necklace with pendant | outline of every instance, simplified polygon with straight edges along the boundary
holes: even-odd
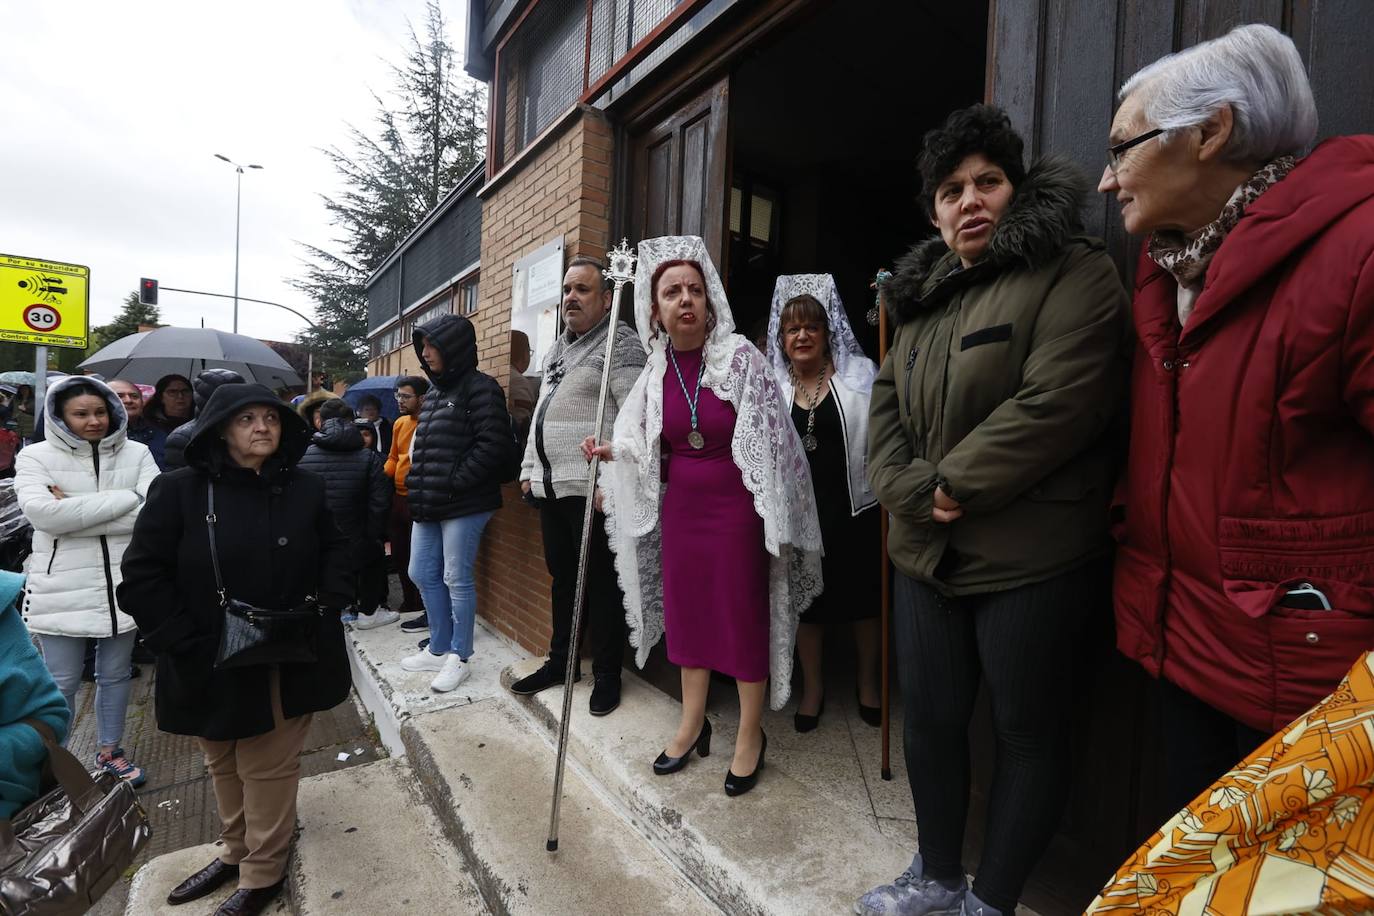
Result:
[[[815,422],[815,412],[821,397],[821,390],[826,378],[828,369],[828,357],[823,363],[821,371],[816,383],[815,391],[808,398],[808,412],[806,432],[802,438],[802,443],[807,452],[813,452],[817,450],[819,442],[814,432]],[[795,388],[801,387],[794,368],[789,365],[789,371]],[[808,394],[803,387],[802,394]]]
[[[672,364],[689,407],[691,430],[687,438],[690,446],[695,450],[702,450],[705,445],[705,439],[698,427],[698,405],[701,389],[701,382],[704,371],[704,347],[696,381],[695,392],[689,394],[684,378],[675,356],[675,351],[670,341],[667,348],[668,358]]]

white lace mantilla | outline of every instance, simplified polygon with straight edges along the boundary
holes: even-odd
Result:
[[[700,237],[660,237],[641,242],[635,284],[636,321],[648,354],[646,366],[620,410],[614,427],[613,452],[616,460],[602,464],[600,475],[609,541],[614,552],[637,664],[642,667],[664,631],[662,564],[660,530],[663,403],[663,380],[666,369],[666,334],[653,332],[650,278],[663,260],[684,259],[700,262],[717,321],[705,344],[702,384],[733,407],[737,417],[730,450],[764,526],[764,545],[769,554],[771,708],[780,710],[789,697],[793,649],[799,616],[821,591],[821,539],[808,463],[772,370],[755,347],[734,331],[734,323],[720,278]]]
[[[878,369],[859,344],[853,332],[832,274],[800,274],[780,276],[776,282],[771,305],[767,336],[767,356],[785,391],[790,391],[792,384],[789,373],[789,363],[780,345],[781,313],[787,301],[802,295],[809,295],[816,299],[825,310],[833,372],[850,390],[867,398],[871,392]]]

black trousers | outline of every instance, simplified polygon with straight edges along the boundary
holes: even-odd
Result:
[[[997,752],[987,815],[985,843],[973,890],[983,901],[1008,913],[1014,909],[1028,876],[1057,828],[1068,793],[1070,756],[1069,733],[1078,674],[1089,665],[1076,651],[1089,608],[1110,612],[1104,567],[1094,564],[1047,581],[1001,592],[950,598],[897,572],[895,576],[894,635],[904,710],[904,746],[925,875],[941,880],[963,876],[962,853],[970,790],[969,728],[981,676],[989,691]]]
[[[1160,679],[1162,730],[1165,746],[1165,786],[1170,812],[1181,810],[1270,736],[1270,732],[1258,730],[1237,721],[1166,679]]]
[[[551,663],[560,668],[566,665],[571,636],[571,627],[577,581],[582,528],[586,501],[583,497],[564,497],[540,502],[540,516],[546,565],[552,578],[552,636],[549,655]],[[588,578],[583,620],[594,675],[619,675],[627,633],[623,596],[618,583],[604,525],[604,515],[598,512],[594,516],[588,554]]]
[[[355,542],[353,553],[357,607],[360,613],[372,613],[379,606],[387,602],[389,589],[385,551],[381,541],[369,541],[364,538]]]

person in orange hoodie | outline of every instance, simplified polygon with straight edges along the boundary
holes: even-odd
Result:
[[[403,596],[400,612],[419,614],[402,622],[401,629],[408,631],[427,630],[428,622],[419,591],[408,575],[412,525],[412,518],[408,503],[405,482],[411,461],[410,451],[422,399],[429,387],[428,381],[420,376],[404,376],[397,380],[395,395],[400,413],[392,428],[392,435],[388,458],[385,463],[385,473],[394,480],[395,489],[388,533],[393,561],[399,574]]]

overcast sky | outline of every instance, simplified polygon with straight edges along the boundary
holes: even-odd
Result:
[[[299,240],[330,248],[335,234],[317,194],[337,189],[336,177],[318,148],[347,142],[346,121],[370,131],[375,107],[371,92],[386,93],[393,83],[388,66],[404,59],[408,20],[422,32],[425,0],[238,0],[232,2],[0,0],[0,85],[4,86],[0,164],[0,252],[90,266],[92,325],[108,322],[141,276],[155,277],[165,286],[233,293],[235,172],[214,153],[265,167],[243,175],[240,295],[281,302],[311,315],[311,302],[286,282],[301,273]],[[162,291],[160,305],[164,324],[231,328],[232,301]],[[304,324],[289,313],[269,306],[241,303],[240,332],[259,337],[289,341]],[[464,4],[459,0],[441,0],[453,46],[463,48]]]

